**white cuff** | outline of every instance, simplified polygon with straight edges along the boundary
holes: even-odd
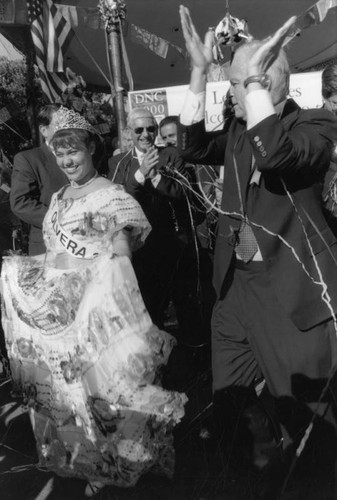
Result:
[[[157,175],[156,173],[156,176],[151,179],[151,181],[154,187],[156,188],[160,181],[162,176],[161,175],[159,172]]]
[[[181,124],[187,126],[199,122],[204,119],[205,113],[205,109],[206,93],[205,91],[195,94],[188,88],[180,116],[180,120]]]
[[[141,173],[139,169],[135,172],[134,176],[136,180],[139,184],[144,185],[146,178],[145,180],[145,176]]]
[[[265,89],[257,89],[250,92],[246,94],[245,99],[245,103],[247,119],[247,130],[253,127],[266,118],[276,113],[269,91]]]

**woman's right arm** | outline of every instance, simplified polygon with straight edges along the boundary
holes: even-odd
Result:
[[[113,237],[113,239],[114,253],[118,255],[119,256],[125,256],[129,257],[130,261],[132,258],[132,254],[130,244],[130,231],[126,230],[127,229],[123,229],[116,233]]]

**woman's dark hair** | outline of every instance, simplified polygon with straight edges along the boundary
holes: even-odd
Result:
[[[59,148],[66,148],[70,147],[79,148],[84,145],[86,148],[92,143],[96,143],[95,135],[86,130],[82,129],[74,129],[70,128],[68,129],[61,129],[56,131],[52,138],[50,142],[51,147],[55,150]]]
[[[104,166],[105,156],[106,156],[104,143],[99,138],[97,135],[83,129],[63,129],[57,130],[50,141],[50,145],[55,152],[59,148],[72,148],[83,149],[84,145],[87,149],[91,143],[95,143],[95,151],[92,158],[95,167],[101,175],[105,174]]]

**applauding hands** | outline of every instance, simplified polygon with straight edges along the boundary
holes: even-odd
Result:
[[[152,179],[157,174],[156,165],[158,164],[159,156],[157,148],[155,146],[151,146],[147,150],[145,154],[139,170],[143,175],[145,178],[149,178]]]
[[[179,10],[180,14],[182,29],[188,53],[190,57],[192,68],[191,83],[190,87],[193,92],[197,93],[203,90],[205,85],[206,77],[209,67],[213,60],[213,53],[212,49],[214,42],[214,32],[208,29],[203,42],[200,38],[196,30],[190,15],[189,9],[182,5]],[[265,72],[276,59],[285,39],[291,30],[296,20],[296,15],[289,19],[271,36],[265,39],[264,43],[257,50],[249,62],[248,75],[253,75]]]

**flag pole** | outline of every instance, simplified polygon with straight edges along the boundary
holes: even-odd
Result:
[[[119,144],[121,144],[121,134],[126,125],[126,117],[124,103],[124,92],[122,70],[121,43],[120,39],[122,35],[120,27],[126,16],[126,4],[121,0],[100,0],[98,6],[102,19],[105,25],[106,36],[106,40],[108,51],[108,60],[111,77],[113,84],[111,91],[115,111]]]

